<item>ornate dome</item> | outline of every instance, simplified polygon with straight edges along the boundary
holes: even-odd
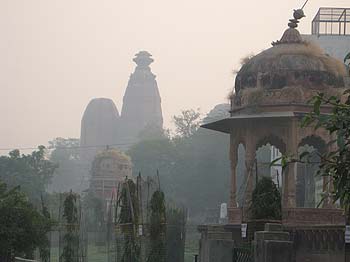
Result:
[[[124,181],[126,177],[132,177],[132,164],[130,158],[125,154],[114,149],[106,149],[96,155],[92,164],[90,184],[90,190],[103,199],[110,201],[113,195],[113,191],[117,189],[120,182]]]
[[[107,149],[100,152],[96,155],[92,164],[92,174],[93,178],[102,177],[110,177],[121,181],[127,176],[131,177],[131,173],[132,165],[130,157],[121,152],[120,152],[115,149]]]
[[[253,89],[258,89],[261,94],[275,92],[279,93],[278,97],[269,98],[271,103],[304,102],[308,100],[313,90],[325,90],[344,87],[344,78],[347,74],[345,65],[340,61],[327,55],[321,48],[314,44],[303,41],[298,30],[291,26],[284,33],[281,40],[272,43],[272,47],[249,59],[241,68],[237,74],[235,82],[235,92],[233,104],[237,107],[251,104],[246,93],[254,93]],[[296,100],[295,95],[289,96],[285,96],[280,100],[281,95],[286,89],[293,93],[299,93]],[[305,92],[310,94],[303,98]]]

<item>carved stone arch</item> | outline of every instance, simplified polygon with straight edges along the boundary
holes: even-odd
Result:
[[[269,135],[263,137],[262,139],[258,140],[258,142],[256,145],[256,150],[257,150],[261,147],[267,144],[271,144],[270,145],[275,147],[283,154],[285,154],[286,150],[286,144],[283,140],[283,139],[273,134],[269,134]]]
[[[311,134],[302,138],[298,145],[299,149],[305,146],[309,146],[314,147],[311,156],[310,163],[298,163],[297,167],[296,188],[296,203],[297,207],[313,208],[320,202],[322,191],[319,195],[317,191],[318,190],[324,191],[324,186],[326,182],[324,177],[317,176],[315,175],[318,169],[320,158],[319,154],[324,154],[327,150],[327,143],[322,137],[315,134]],[[317,187],[317,183],[321,183],[321,189]]]
[[[298,147],[301,147],[307,145],[312,146],[321,154],[322,154],[326,153],[327,149],[327,144],[325,140],[319,136],[314,135],[310,135],[303,138],[298,145]]]

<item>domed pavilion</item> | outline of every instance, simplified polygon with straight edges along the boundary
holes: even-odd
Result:
[[[126,177],[132,178],[132,166],[131,159],[125,154],[114,149],[108,149],[108,148],[100,152],[96,155],[92,164],[90,184],[90,190],[96,194],[99,198],[109,201],[112,197],[113,191],[116,191],[118,187],[118,184],[124,181]]]
[[[329,56],[317,46],[304,41],[296,28],[299,19],[304,16],[301,9],[294,12],[294,19],[290,20],[289,27],[284,33],[280,40],[272,43],[272,47],[249,59],[245,62],[237,74],[233,94],[231,98],[231,106],[230,117],[222,120],[206,124],[202,127],[230,134],[231,185],[230,202],[228,211],[230,224],[238,224],[245,223],[250,220],[249,204],[251,200],[255,182],[256,152],[262,146],[268,144],[278,149],[281,153],[296,156],[300,153],[300,148],[306,145],[311,146],[321,153],[327,152],[330,148],[328,144],[332,139],[325,130],[319,129],[315,130],[312,126],[305,128],[301,128],[301,122],[304,116],[313,109],[308,102],[313,96],[320,92],[328,96],[341,96],[345,88],[345,79],[348,75],[345,65],[336,59]],[[300,206],[297,200],[298,187],[300,183],[298,173],[300,169],[297,163],[291,163],[283,173],[281,186],[282,200],[282,223],[289,225],[319,225],[330,224],[337,225],[344,224],[343,211],[337,208],[327,196],[330,191],[330,185],[326,177],[322,178],[322,193],[327,197],[320,208]],[[243,205],[237,206],[237,189],[236,180],[239,144],[245,147],[245,179]],[[326,114],[330,112],[330,107],[322,106],[321,113]]]

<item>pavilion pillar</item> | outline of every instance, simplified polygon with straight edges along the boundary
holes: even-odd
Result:
[[[330,176],[323,176],[323,191],[326,195],[324,201],[323,199],[322,208],[335,208],[334,202],[332,198],[332,193],[334,189],[333,180],[334,179]],[[336,150],[336,144],[334,143],[327,148],[327,152],[334,151]]]
[[[248,141],[246,141],[246,152],[245,156],[246,176],[246,187],[244,199],[244,216],[245,220],[249,219],[250,217],[250,213],[249,211],[252,198],[253,189],[254,183],[254,174],[253,174],[255,162],[256,162],[256,146],[255,142],[251,139],[248,139]]]
[[[228,205],[232,208],[237,208],[237,204],[236,187],[237,166],[238,156],[238,145],[232,134],[231,134],[230,153],[231,174],[231,180],[230,199],[230,205]]]
[[[293,162],[289,163],[286,169],[283,181],[283,191],[282,208],[296,208],[296,191],[297,169],[297,162]],[[298,131],[297,133],[299,123],[293,118],[291,125],[290,132],[287,139],[287,146],[286,150],[288,154],[290,154],[294,158],[298,158],[298,143],[299,145],[298,136]]]

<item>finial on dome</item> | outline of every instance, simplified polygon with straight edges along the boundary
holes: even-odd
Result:
[[[294,28],[298,27],[299,20],[303,18],[304,16],[305,18],[305,15],[303,9],[297,9],[295,10],[294,11],[293,16],[294,18],[289,20],[290,22],[289,21],[288,25],[290,28]]]
[[[286,44],[297,43],[302,43],[303,41],[298,30],[296,29],[298,26],[299,20],[306,16],[305,15],[303,9],[295,9],[293,15],[293,19],[290,19],[288,24],[289,28],[285,31],[282,37],[279,41],[273,42],[272,43],[273,46],[288,43]]]

